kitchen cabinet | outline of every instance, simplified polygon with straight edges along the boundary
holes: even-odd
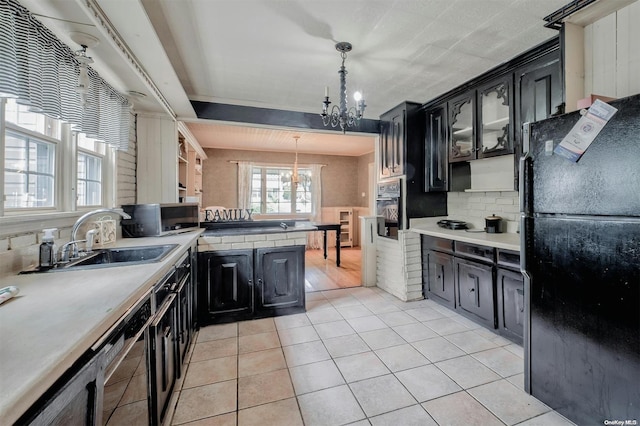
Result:
[[[480,87],[477,92],[478,100],[478,117],[479,129],[477,143],[477,158],[485,158],[513,153],[513,133],[512,129],[513,118],[512,98],[513,94],[512,85],[512,75],[508,74]]]
[[[457,308],[460,313],[479,322],[492,329],[495,329],[495,314],[493,268],[492,264],[487,264],[457,257],[454,257],[454,273],[456,282],[457,304]]]
[[[455,290],[454,275],[453,256],[449,254],[428,250],[423,254],[423,265],[426,265],[426,272],[423,268],[423,273],[424,291],[426,296],[431,299],[438,299],[445,305],[455,310]]]
[[[425,192],[447,191],[448,187],[447,134],[447,105],[446,103],[426,111],[425,154]]]
[[[199,321],[202,325],[210,322],[210,320],[219,316],[232,315],[241,317],[250,315],[253,311],[253,249],[245,250],[228,250],[199,253],[198,266],[199,271],[198,296]]]
[[[381,123],[380,156],[380,163],[381,167],[380,174],[382,178],[404,175],[405,145],[405,133],[404,135],[405,126],[406,110],[403,104],[401,105],[386,113],[380,119]]]
[[[471,93],[467,93],[450,101],[448,106],[449,114],[449,132],[450,136],[449,155],[449,162],[466,161],[475,159],[476,155],[475,130],[476,115],[475,100],[475,90]]]
[[[496,318],[495,309],[495,289],[494,272],[495,248],[456,241],[455,246],[454,272],[456,284],[456,307],[460,313],[482,324],[491,329],[495,329]]]
[[[177,293],[177,334],[176,338],[178,347],[178,355],[179,365],[181,366],[185,363],[187,353],[192,337],[192,327],[193,317],[192,310],[193,296],[192,259],[191,250],[189,250],[185,259],[176,266],[177,280],[178,284]],[[178,371],[178,376],[183,377],[185,372],[180,368]]]
[[[497,324],[499,333],[503,336],[519,344],[523,344],[524,318],[524,279],[522,274],[519,269],[520,253],[507,250],[497,249],[497,274],[496,278],[497,288]]]
[[[454,248],[453,241],[451,240],[421,235],[422,269],[423,289],[423,293],[426,298],[432,299],[452,309],[456,308],[455,299],[455,288],[453,262],[453,255]]]
[[[553,51],[530,63],[517,69],[514,73],[515,83],[515,121],[516,125],[514,130],[516,147],[514,187],[518,189],[519,173],[519,166],[518,162],[523,152],[522,125],[527,122],[536,122],[564,112],[564,96],[561,63],[559,51]]]
[[[259,317],[283,314],[289,311],[303,311],[305,304],[304,275],[304,246],[290,246],[274,248],[262,248],[256,249],[256,269],[254,274],[256,278],[255,312]]]
[[[519,310],[522,306],[523,298],[522,276],[517,270],[519,253],[481,245],[425,235],[421,235],[422,265],[422,272],[424,296],[441,304],[492,330],[499,326],[499,333],[516,342],[522,342],[522,317]]]
[[[201,202],[202,179],[201,175],[202,167],[202,161],[206,160],[206,155],[187,127],[185,123],[176,121],[168,117],[161,117],[150,114],[138,114],[137,123],[137,154],[136,175],[137,203],[173,203],[197,200]]]
[[[28,424],[36,426],[54,426],[83,425],[87,426],[101,424],[103,383],[102,352],[84,363],[77,362],[74,368],[76,373],[68,373],[64,376],[46,393],[39,400],[33,407],[42,407],[37,410],[30,410],[18,420],[15,424]]]
[[[511,96],[512,92],[512,74],[507,74],[456,97],[449,101],[449,124],[450,138],[449,162],[455,162],[466,161],[513,153],[512,118]]]
[[[403,102],[380,117],[381,129],[379,152],[380,179],[402,176],[403,208],[407,219],[423,217],[446,215],[446,193],[442,191],[425,191],[425,113],[420,104],[409,102]]]
[[[176,344],[177,340],[177,294],[170,294],[167,299],[162,305],[150,327],[150,364],[151,396],[151,424],[162,424],[167,412],[170,399],[177,378],[178,356]]]
[[[300,312],[304,312],[305,301],[304,286],[304,246],[286,246],[281,247],[203,252],[199,253],[198,314],[200,325]]]

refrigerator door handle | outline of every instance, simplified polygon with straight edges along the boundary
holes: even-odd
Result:
[[[531,209],[529,193],[530,177],[531,171],[532,157],[528,151],[524,156],[520,158],[519,167],[519,209],[522,214],[531,214]]]
[[[531,338],[530,334],[531,330],[531,278],[527,270],[527,241],[529,230],[527,227],[527,217],[523,212],[520,219],[520,269],[523,276],[524,304],[523,351],[524,349],[524,390],[531,395],[531,365],[530,361],[531,351]]]

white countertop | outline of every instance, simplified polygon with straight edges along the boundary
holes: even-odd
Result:
[[[468,232],[465,230],[452,230],[439,227],[436,222],[445,218],[441,217],[435,218],[427,218],[416,220],[412,219],[409,231],[411,231],[426,235],[481,245],[520,252],[520,234],[516,233],[506,233],[492,234],[484,232]]]
[[[0,280],[0,287],[13,285],[21,289],[17,296],[0,305],[0,425],[12,424],[82,355],[141,297],[160,279],[168,272],[190,245],[196,242],[201,230],[174,235],[153,238],[121,239],[114,245],[118,247],[164,244],[181,244],[161,262],[139,265],[18,275]]]

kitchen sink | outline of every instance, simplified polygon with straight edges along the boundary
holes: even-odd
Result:
[[[51,270],[87,269],[153,263],[161,261],[176,248],[179,244],[167,244],[165,245],[158,245],[112,248],[102,249],[96,250],[78,259],[74,259],[70,263],[58,266]]]

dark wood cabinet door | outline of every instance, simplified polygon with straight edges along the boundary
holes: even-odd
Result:
[[[476,158],[476,133],[476,113],[475,90],[469,93],[454,99],[448,103],[449,119],[449,162],[466,161],[471,160]]]
[[[290,308],[304,308],[305,293],[304,288],[304,246],[286,246],[288,247],[264,248],[256,249],[255,270],[256,287],[255,296],[255,309],[258,314],[267,312],[280,311]]]
[[[184,282],[179,288],[177,295],[178,300],[177,313],[177,336],[179,361],[178,365],[182,367],[182,365],[186,359],[187,350],[191,339],[191,327],[190,323],[191,317],[190,313],[191,307],[191,274],[183,277]],[[178,372],[179,377],[184,377],[184,370],[180,368]]]
[[[447,191],[448,167],[447,149],[448,145],[447,134],[447,106],[446,105],[427,111],[425,147],[425,192],[432,192]]]
[[[457,308],[461,314],[468,316],[485,325],[490,328],[495,329],[495,307],[493,271],[493,266],[456,257],[454,260],[454,265],[456,284],[456,296]]]
[[[102,366],[104,362],[101,354],[88,362],[65,383],[47,399],[37,402],[34,407],[38,407],[35,415],[29,415],[35,410],[33,408],[15,423],[22,424],[56,426],[78,425],[91,426],[102,423],[102,409],[104,373]]]
[[[171,294],[161,309],[157,314],[149,329],[150,341],[150,353],[149,360],[151,391],[151,424],[163,424],[169,405],[170,399],[177,377],[178,356],[177,337],[177,307],[178,299],[176,294]]]
[[[406,106],[404,102],[380,117],[381,127],[380,151],[381,177],[386,177],[399,176],[405,173],[405,146]]]
[[[513,153],[513,110],[512,106],[513,100],[513,74],[509,74],[485,85],[478,89],[478,105],[477,158],[484,158]]]
[[[455,285],[453,271],[453,257],[448,254],[428,250],[423,252],[423,288],[426,297],[439,302],[453,309],[455,308]]]
[[[514,129],[515,141],[515,171],[514,188],[518,190],[519,172],[519,159],[523,152],[522,143],[522,125],[527,122],[534,122],[549,118],[551,115],[564,112],[564,97],[561,65],[559,52],[555,51],[530,64],[515,71],[515,125]]]
[[[497,268],[498,317],[498,325],[500,334],[520,344],[523,342],[524,318],[524,282],[522,274],[519,272],[501,268]]]
[[[198,300],[200,317],[205,321],[214,319],[217,314],[248,312],[252,312],[253,290],[253,250],[229,250],[225,251],[206,252],[200,253],[198,263],[200,284],[198,290],[199,295]]]
[[[397,114],[392,117],[392,134],[393,138],[392,147],[391,176],[398,176],[404,174],[405,150],[405,110],[403,109],[397,112]]]
[[[391,146],[392,138],[392,126],[390,122],[381,119],[380,123],[381,129],[380,142],[380,168],[379,173],[381,178],[385,178],[390,176],[391,171],[390,170]]]

